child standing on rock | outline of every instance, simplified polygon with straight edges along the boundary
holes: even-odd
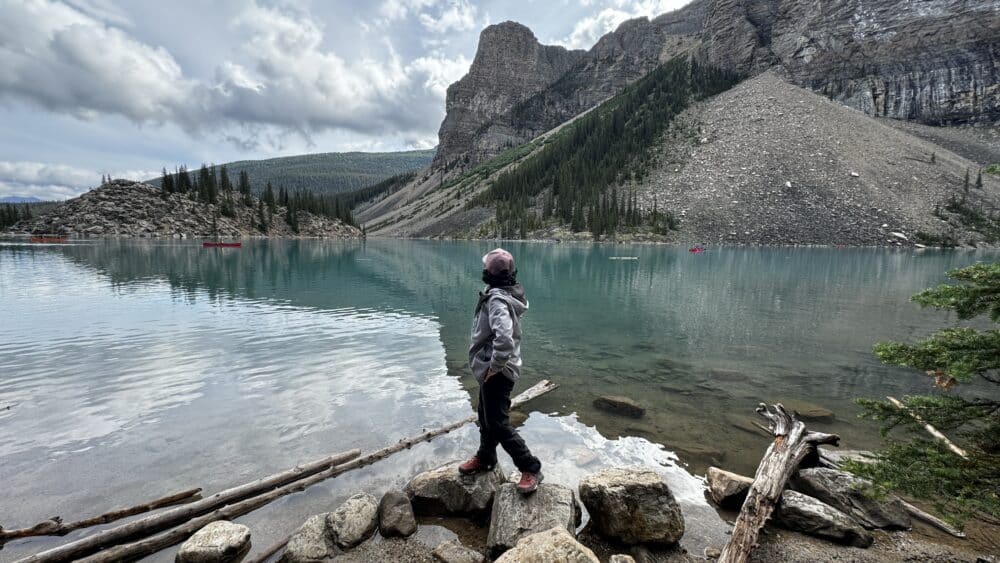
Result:
[[[528,308],[523,287],[517,283],[513,256],[505,250],[498,248],[483,256],[483,280],[488,286],[480,293],[474,316],[469,353],[470,367],[479,384],[478,419],[480,430],[480,445],[478,453],[458,467],[461,474],[469,475],[492,470],[497,462],[496,448],[498,444],[509,454],[522,475],[516,489],[523,494],[535,491],[542,480],[541,463],[530,451],[509,420],[512,390],[520,374],[522,363],[520,353],[521,333],[520,318]]]

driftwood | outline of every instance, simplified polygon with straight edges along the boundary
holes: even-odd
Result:
[[[339,463],[356,458],[360,453],[359,449],[337,454],[242,485],[225,490],[198,501],[139,519],[19,560],[21,562],[39,562],[66,561],[86,556],[108,546],[117,544],[134,537],[146,535],[166,529],[216,509],[221,506],[248,498],[316,473]]]
[[[78,529],[114,522],[120,519],[180,503],[186,503],[200,499],[201,488],[196,488],[175,493],[138,505],[126,508],[116,509],[99,516],[67,523],[63,522],[62,518],[57,516],[27,528],[5,530],[0,526],[0,545],[7,541],[21,538],[37,536],[57,535],[61,536]]]
[[[774,440],[765,453],[759,465],[754,479],[730,537],[719,558],[719,563],[744,563],[757,541],[760,530],[770,517],[790,477],[797,469],[802,460],[820,444],[839,444],[838,435],[806,431],[805,424],[778,403],[768,408],[763,402],[755,411],[768,420]]]
[[[291,482],[258,495],[218,509],[208,514],[198,516],[171,530],[132,543],[110,547],[99,552],[97,550],[115,543],[92,542],[79,548],[69,549],[74,544],[70,544],[17,561],[17,563],[62,561],[78,559],[92,563],[131,560],[146,556],[181,542],[206,525],[217,520],[230,520],[257,509],[283,496],[303,490],[312,485],[351,470],[371,464],[420,442],[427,441],[477,420],[475,415],[404,440],[360,458],[352,451],[345,461]],[[543,380],[512,399],[512,406],[519,406],[557,388],[553,383]],[[82,544],[89,538],[74,543]],[[93,543],[100,543],[98,548],[93,547]]]
[[[900,410],[904,411],[918,422],[934,437],[944,444],[953,452],[964,459],[968,459],[968,453],[963,449],[959,447],[955,444],[942,433],[935,428],[930,424],[925,422],[919,415],[915,413],[894,397],[888,396],[887,398],[891,404]]]

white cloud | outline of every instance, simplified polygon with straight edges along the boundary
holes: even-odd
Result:
[[[567,36],[553,42],[572,49],[582,48],[587,49],[594,45],[600,37],[614,30],[622,23],[628,20],[640,17],[653,18],[667,12],[675,10],[689,3],[691,0],[613,0],[609,5],[598,12],[584,18],[576,23],[571,33]],[[583,5],[591,5],[592,2],[587,2]]]
[[[439,54],[434,56],[421,57],[413,61],[410,68],[414,76],[424,76],[423,86],[433,92],[439,97],[443,99],[446,93],[447,87],[458,80],[467,73],[472,61],[461,54],[456,59],[450,59]]]
[[[452,0],[437,16],[433,16],[428,13],[421,13],[419,18],[422,25],[433,33],[443,34],[455,31],[465,31],[475,28],[477,24],[476,19],[477,9],[466,0]]]
[[[160,172],[136,170],[99,171],[59,164],[24,161],[0,161],[0,196],[32,196],[47,200],[65,199],[76,196],[99,184],[101,176],[109,174],[114,178],[124,178],[138,180],[148,179],[157,176]]]

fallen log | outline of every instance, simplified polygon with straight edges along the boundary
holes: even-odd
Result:
[[[901,402],[897,399],[891,396],[886,397],[896,408],[905,412],[924,427],[927,432],[947,446],[953,452],[964,459],[968,459],[968,454],[966,451],[955,444],[942,433],[930,424],[924,421],[919,415],[908,408]]]
[[[195,488],[172,494],[134,506],[110,511],[99,516],[67,523],[63,522],[61,517],[56,516],[30,527],[17,529],[7,530],[0,527],[0,545],[10,540],[28,537],[54,535],[61,536],[75,530],[113,522],[123,518],[147,512],[180,503],[192,502],[201,498],[199,494],[201,489]]]
[[[911,516],[951,535],[960,538],[967,538],[965,533],[951,526],[942,520],[926,512],[907,502],[899,499],[903,506]]]
[[[343,452],[242,485],[221,491],[201,500],[139,519],[19,560],[21,562],[48,562],[73,560],[95,552],[107,546],[114,545],[135,537],[151,534],[171,527],[230,503],[248,498],[316,473],[337,464],[357,457],[361,452],[355,449],[347,452]]]
[[[312,485],[351,470],[371,464],[420,442],[429,441],[436,437],[475,421],[478,417],[474,415],[461,420],[410,438],[403,439],[393,445],[361,457],[352,451],[348,461],[342,462],[284,485],[189,520],[175,528],[132,543],[110,547],[100,552],[96,550],[115,544],[105,543],[94,549],[93,544],[98,542],[84,543],[89,537],[74,543],[83,545],[79,548],[70,549],[74,544],[69,544],[20,560],[16,563],[64,561],[77,558],[91,563],[130,560],[149,555],[181,542],[206,525],[217,520],[230,520],[257,509],[283,496],[303,490]],[[556,389],[557,385],[547,380],[543,380],[512,399],[512,406],[518,406]]]
[[[797,469],[802,460],[820,444],[839,444],[839,436],[825,433],[806,431],[805,424],[779,404],[769,407],[762,402],[755,411],[768,420],[774,440],[765,453],[759,465],[754,479],[730,537],[719,558],[719,563],[744,563],[755,546],[761,529],[766,524],[779,500],[789,478]]]

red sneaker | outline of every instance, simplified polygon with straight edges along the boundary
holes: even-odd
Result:
[[[521,478],[516,487],[519,493],[523,494],[527,494],[535,491],[544,478],[541,472],[535,473],[522,472]]]
[[[473,456],[459,466],[459,473],[465,475],[471,475],[492,470],[494,466],[483,463],[477,456]]]

